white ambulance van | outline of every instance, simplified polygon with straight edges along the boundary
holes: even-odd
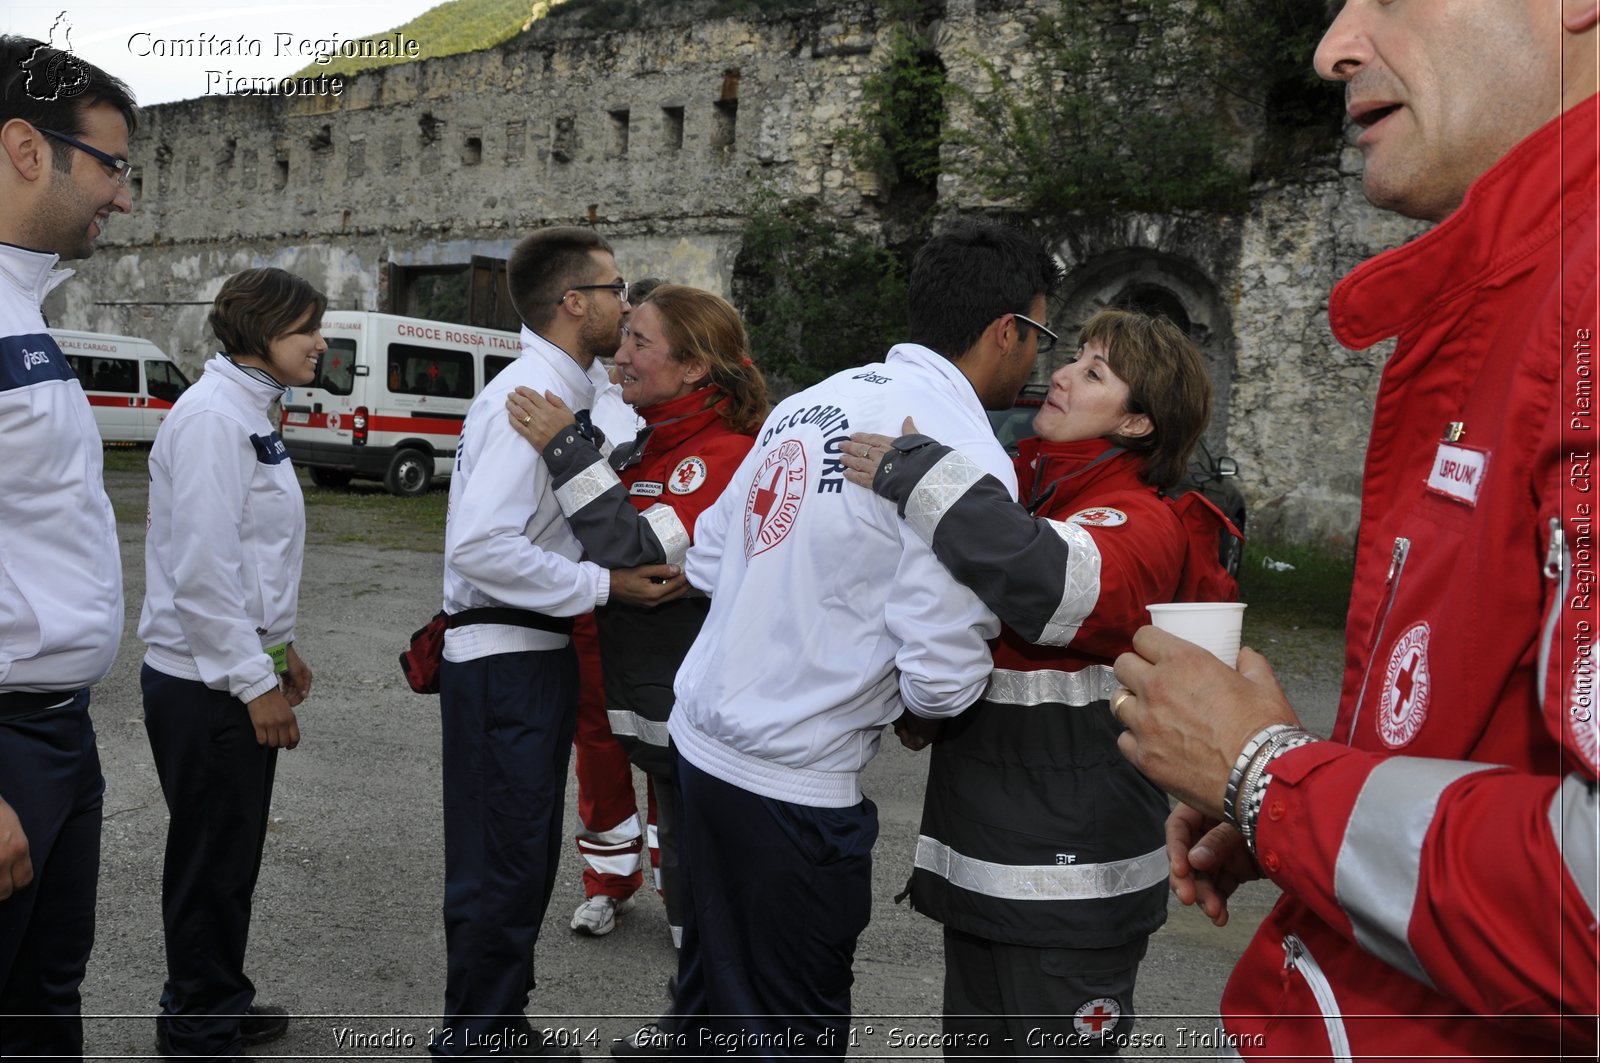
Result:
[[[281,434],[294,464],[308,468],[315,484],[340,487],[357,478],[381,480],[391,493],[402,496],[423,495],[436,479],[450,476],[462,423],[471,403],[483,386],[522,352],[517,333],[370,312],[328,311],[323,316],[322,334],[328,345],[312,384],[292,388],[284,395]]]
[[[142,338],[53,328],[49,330],[76,375],[88,399],[104,443],[148,443],[154,440],[158,427],[190,382],[166,354],[152,343]]]

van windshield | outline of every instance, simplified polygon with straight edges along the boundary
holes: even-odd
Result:
[[[319,362],[316,378],[309,387],[324,389],[333,394],[343,396],[350,395],[353,389],[354,371],[356,363],[356,341],[351,338],[340,337],[326,340],[328,348]]]

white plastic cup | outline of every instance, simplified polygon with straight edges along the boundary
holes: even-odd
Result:
[[[1240,645],[1243,614],[1246,607],[1245,603],[1218,603],[1206,602],[1157,604],[1147,605],[1154,626],[1205,648],[1231,668],[1237,668]]]

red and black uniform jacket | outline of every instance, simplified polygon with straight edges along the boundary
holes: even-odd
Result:
[[[608,568],[683,562],[699,515],[716,500],[753,444],[753,437],[729,430],[718,410],[726,396],[709,386],[675,400],[638,411],[647,424],[634,441],[617,446],[608,459],[576,430],[561,433],[543,449],[554,480],[557,498],[589,560]],[[649,610],[614,602],[597,610],[608,717],[614,733],[640,767],[660,774],[669,770],[667,722],[673,702],[673,681],[680,663],[704,622],[709,599],[693,595]]]
[[[962,455],[935,445],[898,458],[874,485],[879,492],[926,513],[932,507],[934,554],[1007,623],[993,647],[994,670],[984,699],[946,725],[934,748],[910,894],[915,907],[946,925],[991,940],[1034,947],[1107,948],[1147,936],[1165,921],[1167,865],[1163,831],[1168,799],[1121,756],[1107,699],[1117,686],[1110,665],[1148,620],[1147,604],[1236,596],[1235,584],[1218,563],[1216,544],[1226,521],[1199,495],[1174,503],[1140,481],[1143,459],[1101,440],[1059,444],[1032,439],[1023,442],[1016,475],[1027,508],[1010,503],[997,480],[952,474]],[[969,483],[955,499],[941,484]]]

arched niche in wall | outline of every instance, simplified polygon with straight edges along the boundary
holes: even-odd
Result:
[[[1194,264],[1177,256],[1138,247],[1100,254],[1069,270],[1052,304],[1052,325],[1062,338],[1062,344],[1036,367],[1034,379],[1041,382],[1074,355],[1076,332],[1093,313],[1108,307],[1133,309],[1166,316],[1187,332],[1203,352],[1213,383],[1214,399],[1212,419],[1205,438],[1220,447],[1226,438],[1235,354],[1233,330],[1230,317],[1214,283]]]

